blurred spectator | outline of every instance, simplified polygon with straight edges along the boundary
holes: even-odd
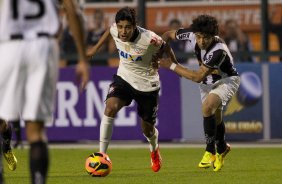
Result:
[[[118,2],[118,0],[86,0],[86,2]]]
[[[63,32],[60,41],[60,61],[60,67],[63,67],[77,64],[76,53],[76,46],[72,36],[69,30],[69,28],[67,25],[63,30]]]
[[[87,38],[87,43],[88,47],[91,47],[97,43],[102,35],[103,35],[106,29],[105,30],[104,23],[104,14],[102,10],[100,9],[96,9],[93,15],[93,24],[89,30],[88,29]],[[107,65],[107,59],[94,59],[96,60],[92,60],[91,63],[93,65]],[[102,46],[99,50],[99,53],[103,54],[107,54],[109,50],[108,47],[109,47],[109,43],[107,43],[103,45]]]
[[[176,54],[177,59],[180,62],[178,63],[182,63],[182,64],[186,62],[186,59],[180,58],[181,54],[177,54],[178,53],[185,52],[185,48],[186,42],[178,40],[171,40],[170,43],[171,48],[173,49]],[[172,19],[169,24],[169,29],[172,30],[177,30],[182,27],[182,26],[181,22],[177,19]]]
[[[73,65],[77,64],[78,60],[77,59],[77,51],[76,47],[75,42],[71,33],[69,29],[67,18],[65,15],[62,15],[61,18],[62,23],[61,27],[62,26],[59,31],[59,38],[58,38],[60,45],[60,61],[59,66],[62,67]],[[87,30],[86,24],[84,24],[84,28],[85,34],[86,36],[86,28]],[[84,8],[82,4],[80,4],[80,10],[83,11],[83,7]],[[86,20],[84,16],[82,16],[84,22],[86,22]]]
[[[277,38],[279,45],[279,49],[281,52],[282,48],[282,22],[274,22],[274,17],[277,11],[277,9],[274,5],[272,8],[271,6],[271,10],[269,16],[269,31],[277,36]],[[278,57],[281,58],[278,60],[282,61],[282,56]]]
[[[237,22],[233,19],[230,19],[226,21],[224,27],[224,35],[222,35],[222,37],[226,43],[233,56],[235,62],[254,62],[254,60],[252,56],[251,55],[252,49],[250,41],[246,33],[243,32]]]

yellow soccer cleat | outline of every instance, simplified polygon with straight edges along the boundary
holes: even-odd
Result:
[[[16,169],[17,165],[17,160],[15,156],[12,151],[13,150],[9,150],[5,153],[3,153],[5,159],[6,159],[8,166],[9,169],[13,171]]]
[[[223,167],[224,163],[224,159],[226,155],[230,152],[231,148],[229,144],[227,144],[226,150],[222,153],[221,154],[217,153],[216,154],[216,159],[214,163],[213,170],[213,171],[217,172],[215,171],[218,171]]]
[[[213,165],[214,162],[216,158],[215,155],[207,151],[206,151],[202,159],[198,165],[199,168],[208,168]]]

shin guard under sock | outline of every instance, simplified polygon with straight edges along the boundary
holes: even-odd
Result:
[[[218,125],[217,126],[216,135],[216,139],[217,151],[219,154],[223,153],[226,149],[225,133],[225,126],[224,122],[222,122]]]
[[[204,118],[204,130],[206,142],[206,151],[210,152],[211,153],[215,154],[215,143],[216,127],[216,122],[215,115],[211,115],[213,116],[205,117]]]
[[[31,174],[32,184],[44,184],[46,183],[48,168],[49,163],[49,159],[48,152],[47,143],[46,143],[42,141],[38,141],[30,144],[30,154],[29,152],[30,160],[30,170]]]
[[[12,128],[10,124],[8,122],[8,125],[7,130],[6,130],[2,133],[3,143],[3,151],[4,153],[8,151],[9,150],[11,150],[11,144],[10,146],[12,134]]]

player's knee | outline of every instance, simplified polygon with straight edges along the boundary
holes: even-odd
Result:
[[[42,121],[26,121],[26,137],[28,142],[31,143],[41,141],[47,141],[47,138],[44,126],[44,122]]]
[[[210,105],[203,105],[202,110],[203,115],[204,117],[208,117],[214,114],[215,112],[214,108]]]
[[[8,122],[4,120],[0,120],[0,133],[2,133],[6,131],[8,127]]]
[[[147,122],[143,120],[142,121],[142,130],[143,134],[147,137],[152,137],[154,134],[154,124]]]
[[[115,117],[120,108],[119,108],[117,104],[107,104],[105,110],[105,115],[109,117]]]

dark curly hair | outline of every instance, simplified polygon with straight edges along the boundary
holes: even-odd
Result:
[[[135,26],[136,24],[136,13],[134,9],[133,8],[125,7],[121,9],[116,13],[115,20],[116,24],[117,23],[122,20],[126,20],[130,22],[131,23]]]
[[[215,17],[208,15],[201,15],[194,19],[190,27],[194,33],[197,32],[211,36],[213,36],[218,35],[219,29],[218,23]]]

